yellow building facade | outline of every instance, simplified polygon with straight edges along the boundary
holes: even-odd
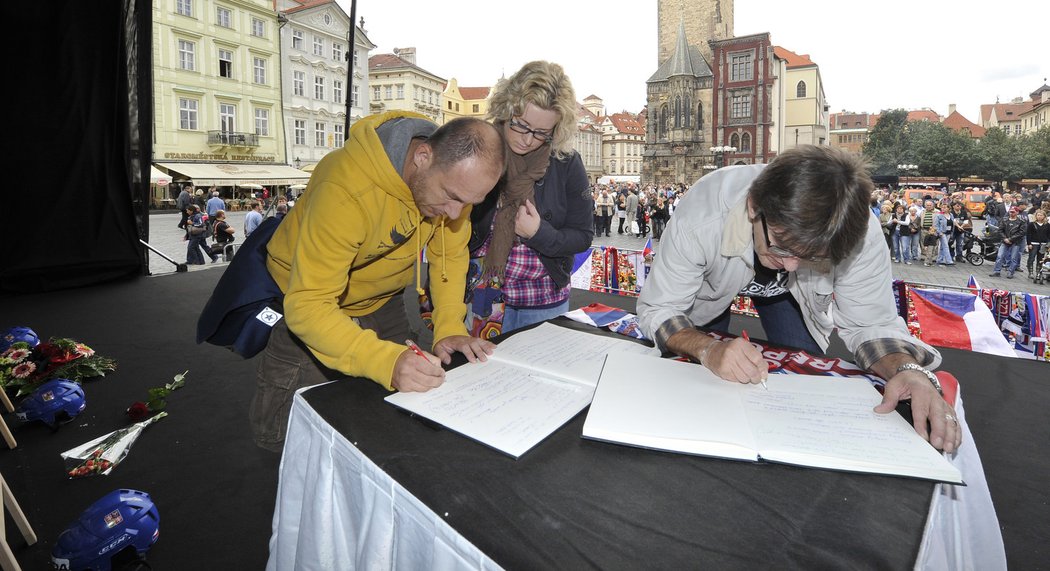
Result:
[[[286,166],[281,93],[281,68],[277,14],[270,0],[153,0],[154,143],[153,162],[168,171],[175,180],[190,179],[199,185],[293,184],[300,181],[298,172]]]
[[[784,74],[779,80],[779,90],[782,94],[780,112],[782,119],[776,130],[779,140],[777,150],[780,151],[804,145],[829,145],[829,112],[819,68],[807,55],[799,55],[780,46],[774,46],[774,53],[777,58],[784,60]]]
[[[451,78],[442,94],[443,120],[447,122],[458,117],[474,117],[484,119],[488,112],[488,97],[491,91],[491,87],[460,87],[456,78]]]

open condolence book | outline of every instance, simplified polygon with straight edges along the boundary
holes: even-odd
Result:
[[[659,354],[656,349],[625,339],[617,339],[544,323],[537,327],[515,334],[499,344],[487,361],[463,365],[448,372],[444,384],[425,393],[396,393],[385,398],[391,404],[436,422],[450,429],[517,458],[571,419],[590,403],[607,353],[642,354]]]
[[[962,484],[961,473],[924,439],[898,413],[878,414],[872,410],[883,398],[865,379],[800,375],[769,375],[767,392],[761,385],[748,385],[722,380],[704,367],[679,361],[616,353],[608,356],[582,432],[586,438],[668,451],[750,461],[762,460],[815,468],[901,476]]]

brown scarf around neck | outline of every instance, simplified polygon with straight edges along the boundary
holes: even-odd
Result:
[[[515,239],[515,222],[519,207],[531,200],[535,206],[534,186],[545,174],[551,157],[551,145],[547,143],[524,155],[517,155],[505,142],[505,153],[507,157],[507,171],[498,186],[500,194],[498,210],[495,215],[490,244],[484,260],[485,278],[494,277],[503,279],[507,261]]]

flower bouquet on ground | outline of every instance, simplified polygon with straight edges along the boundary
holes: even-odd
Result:
[[[60,454],[65,464],[65,468],[70,478],[78,478],[99,475],[108,475],[116,465],[120,463],[129,453],[131,447],[137,439],[144,428],[164,417],[167,413],[162,412],[146,420],[112,432],[90,441]]]
[[[98,355],[86,344],[67,338],[53,338],[46,342],[33,345],[24,341],[15,342],[0,354],[0,386],[3,390],[15,388],[18,396],[30,394],[42,383],[53,378],[64,378],[79,383],[85,379],[104,376],[116,369],[116,360]]]
[[[108,475],[113,468],[124,459],[144,428],[166,416],[166,399],[171,392],[184,386],[188,370],[183,373],[175,375],[172,382],[160,387],[148,389],[149,399],[145,402],[135,402],[125,412],[135,424],[112,432],[62,453],[66,470],[71,479],[97,475]]]

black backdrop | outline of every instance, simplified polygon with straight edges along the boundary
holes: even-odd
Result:
[[[147,256],[137,240],[148,235],[149,170],[152,151],[151,0],[115,0],[95,2],[66,1],[23,2],[17,6],[17,19],[8,19],[18,45],[10,54],[8,95],[12,97],[7,147],[22,149],[9,158],[9,187],[0,210],[0,292],[32,292],[82,286],[144,273]]]

